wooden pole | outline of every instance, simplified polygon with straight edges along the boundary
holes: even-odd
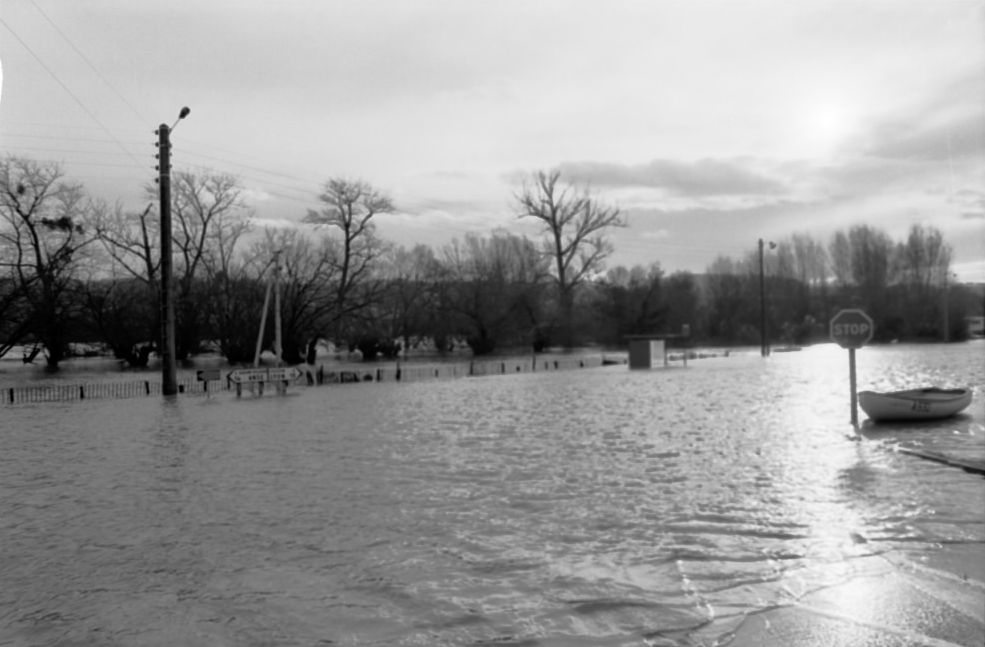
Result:
[[[160,292],[161,328],[162,394],[166,396],[177,394],[175,354],[175,321],[172,292],[172,240],[170,184],[170,129],[167,124],[162,123],[158,128],[159,186],[160,212],[160,254],[161,288]]]
[[[766,313],[765,300],[764,258],[764,242],[761,237],[758,241],[759,263],[759,280],[760,302],[761,343],[761,356],[766,358],[767,352]]]
[[[281,366],[282,362],[281,302],[280,287],[280,263],[279,259],[280,251],[274,251],[274,258],[273,282],[274,288],[274,313],[275,329],[274,350],[276,359],[275,366]]]
[[[265,330],[266,317],[269,304],[272,287],[272,282],[268,282],[261,317],[260,327],[256,347],[254,363],[254,367],[258,367],[262,348],[262,343]]]
[[[279,257],[280,251],[274,251],[274,272],[273,276],[274,292],[274,311],[275,331],[274,350],[276,359],[275,366],[280,367],[282,363],[281,299],[280,292],[280,264]],[[278,393],[282,395],[286,392],[288,382],[286,380],[282,382],[278,382],[276,388]]]
[[[850,391],[851,423],[856,429],[858,426],[857,401],[856,366],[855,353],[855,348],[849,348]]]

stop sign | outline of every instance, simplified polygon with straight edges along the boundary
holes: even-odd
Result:
[[[863,311],[859,309],[845,309],[838,312],[830,321],[830,338],[843,348],[854,349],[860,348],[872,339],[874,328],[874,324],[871,318]]]

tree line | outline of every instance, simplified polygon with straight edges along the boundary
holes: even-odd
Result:
[[[543,234],[536,240],[501,229],[485,234],[469,233],[437,249],[423,244],[409,247],[384,240],[376,230],[377,217],[396,210],[390,197],[364,180],[329,178],[317,200],[321,208],[307,212],[300,227],[254,231],[253,211],[237,178],[225,173],[176,171],[172,180],[173,285],[178,360],[214,347],[233,364],[253,360],[267,288],[275,276],[281,294],[282,356],[287,363],[301,363],[319,339],[361,351],[364,359],[393,355],[422,343],[442,352],[466,345],[476,356],[506,349],[590,344],[621,345],[630,334],[680,332],[686,324],[693,343],[754,344],[764,322],[776,342],[801,343],[826,336],[825,327],[832,312],[848,304],[861,305],[875,318],[880,338],[962,339],[964,314],[981,312],[981,298],[968,287],[949,284],[951,250],[937,229],[914,226],[906,240],[894,244],[885,233],[863,225],[838,234],[826,245],[804,233],[779,242],[762,258],[762,283],[757,249],[740,259],[718,257],[702,275],[679,271],[666,276],[656,260],[648,266],[604,268],[613,251],[611,231],[626,224],[625,215],[583,186],[566,182],[557,171],[534,171],[513,196],[515,216],[536,222]],[[86,194],[83,185],[67,180],[58,164],[11,156],[0,160],[0,357],[16,344],[36,347],[52,371],[69,355],[72,342],[101,343],[131,366],[146,366],[161,337],[159,230],[155,185],[147,186],[148,207],[136,213]],[[273,332],[268,325],[260,346],[271,349]]]

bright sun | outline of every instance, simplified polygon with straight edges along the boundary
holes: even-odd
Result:
[[[815,128],[822,134],[833,137],[840,135],[844,131],[847,119],[846,111],[842,107],[834,105],[823,105],[817,107],[813,112],[811,120]]]
[[[805,118],[803,124],[805,129],[804,136],[805,143],[812,153],[830,154],[836,151],[852,133],[855,126],[856,119],[849,108],[845,105],[831,102],[818,102],[805,109]]]

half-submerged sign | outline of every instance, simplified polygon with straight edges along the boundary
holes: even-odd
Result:
[[[209,394],[209,382],[214,381],[219,381],[221,378],[221,371],[217,368],[211,368],[209,369],[201,369],[196,372],[196,377],[198,381],[203,382],[203,387],[206,394]]]
[[[871,318],[863,311],[859,309],[842,309],[830,320],[830,335],[832,340],[840,346],[849,350],[850,387],[851,399],[851,422],[853,426],[858,427],[855,350],[862,347],[872,339],[874,331],[874,324]]]
[[[262,396],[264,384],[269,382],[284,385],[297,379],[303,374],[297,367],[271,367],[267,368],[237,369],[230,372],[228,376],[229,380],[236,385],[236,392],[237,396],[241,395],[243,384],[251,386],[257,385]]]

